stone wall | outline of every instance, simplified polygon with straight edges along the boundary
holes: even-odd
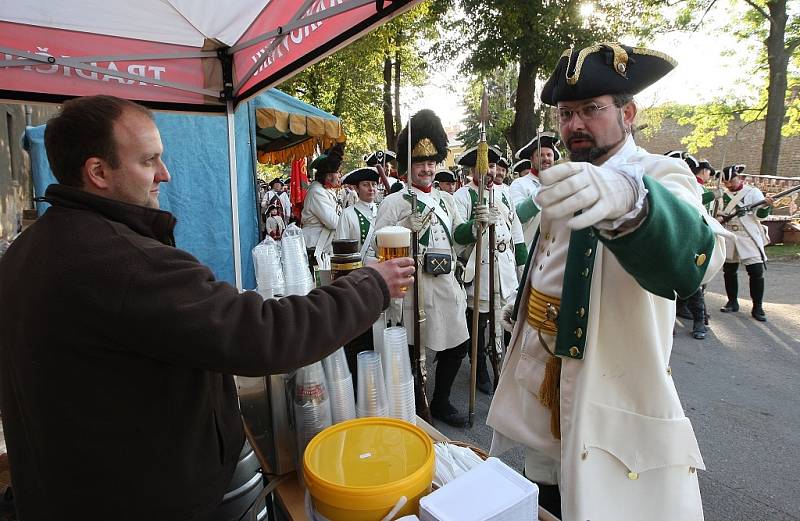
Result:
[[[57,110],[56,106],[42,105],[0,104],[0,239],[9,239],[15,235],[21,222],[23,210],[33,208],[33,192],[29,158],[22,145],[26,124],[39,125],[46,122]]]
[[[764,120],[751,123],[742,128],[743,123],[737,119],[730,123],[727,136],[716,137],[713,148],[702,149],[693,155],[699,159],[708,159],[715,169],[720,170],[725,166],[733,164],[745,164],[747,174],[759,175],[764,131]],[[680,140],[691,132],[691,126],[681,126],[673,119],[664,119],[660,127],[651,136],[647,129],[636,136],[637,143],[651,153],[664,153],[670,150],[686,150]],[[800,177],[800,137],[783,137],[781,146],[777,176]]]

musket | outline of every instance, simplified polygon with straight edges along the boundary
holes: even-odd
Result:
[[[417,414],[428,423],[432,423],[432,419],[426,389],[426,378],[427,374],[425,350],[421,337],[421,327],[426,318],[423,301],[421,297],[422,265],[419,244],[419,232],[412,230],[411,235],[412,257],[415,263],[415,275],[412,288],[413,304],[413,329],[414,341],[412,345],[411,359],[414,384],[415,406]],[[411,189],[410,176],[409,172],[408,193],[411,200],[412,214],[416,216],[419,212],[417,194]],[[408,159],[407,163],[410,171],[412,154],[411,118],[408,120]]]
[[[478,334],[480,307],[480,297],[483,235],[485,230],[482,223],[477,224],[477,235],[475,247],[475,273],[473,283],[474,292],[472,322],[470,387],[468,420],[470,429],[473,425],[476,396],[478,342]],[[480,116],[480,140],[477,148],[476,163],[474,175],[478,177],[478,202],[483,205],[486,175],[488,171],[488,145],[486,141],[486,126],[488,122],[488,96],[484,85],[481,103]]]
[[[768,206],[769,204],[766,199],[747,205],[740,206],[730,213],[722,215],[721,219],[721,223],[726,223],[734,218],[745,214],[763,206]],[[780,198],[790,195],[795,192],[800,191],[800,185],[799,185],[778,193],[772,196],[773,204]]]
[[[498,300],[496,293],[497,289],[496,276],[497,272],[496,261],[496,225],[493,221],[489,226],[488,238],[489,242],[489,285],[488,289],[489,293],[489,320],[488,331],[489,341],[488,345],[490,362],[491,362],[493,373],[493,388],[496,390],[499,379],[501,361],[497,350],[496,333],[496,309]],[[495,204],[494,187],[489,192],[489,207],[494,208]]]

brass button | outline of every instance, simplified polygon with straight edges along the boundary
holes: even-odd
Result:
[[[637,480],[639,476],[638,473],[631,471],[628,474],[628,478],[631,480]]]
[[[626,70],[626,65],[623,63],[619,63],[618,62],[617,67],[618,72],[624,74]]]
[[[586,257],[590,257],[593,251],[592,248],[588,248],[584,253]]]
[[[576,312],[576,315],[581,318],[583,318],[585,315],[585,309],[584,307],[580,307]]]
[[[588,456],[588,451],[584,450],[581,455],[581,459],[584,460],[586,460]]]
[[[695,261],[696,265],[699,267],[705,264],[705,263],[707,259],[707,255],[703,253],[696,256]]]
[[[666,369],[666,373],[669,375],[672,375],[672,369],[669,365]]]
[[[588,277],[589,271],[588,267],[587,269],[586,267],[581,273],[581,274],[584,278]]]
[[[547,250],[546,255],[546,256],[550,256],[551,254],[550,250]]]
[[[550,234],[549,232],[545,234],[545,241],[550,240]]]
[[[551,242],[554,243],[555,243],[556,238],[554,237],[556,236],[553,236]]]
[[[579,327],[574,331],[576,338],[580,339],[583,335],[583,331],[582,328]]]
[[[538,269],[540,271],[542,271],[543,267],[543,265],[540,265]]]
[[[576,346],[572,346],[569,351],[570,355],[573,357],[577,357],[580,353],[580,351],[578,347]]]
[[[694,474],[696,470],[694,467],[690,467],[689,469],[689,473],[692,474]]]

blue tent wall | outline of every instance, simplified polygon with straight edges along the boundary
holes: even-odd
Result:
[[[220,116],[156,113],[155,117],[164,146],[164,161],[171,173],[171,181],[162,185],[160,196],[160,207],[174,214],[178,221],[175,232],[177,246],[191,253],[211,269],[219,280],[235,283],[232,243],[230,190],[226,117]],[[254,179],[255,152],[253,139],[255,124],[251,105],[245,102],[236,113],[236,143],[240,242],[242,254],[242,278],[244,289],[255,288],[255,278],[250,253],[258,241],[259,232]],[[43,196],[48,185],[55,182],[44,149],[44,126],[27,128],[25,142],[30,153],[35,196]],[[39,202],[36,207],[40,214],[44,212],[47,205]]]

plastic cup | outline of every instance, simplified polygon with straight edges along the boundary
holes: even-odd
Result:
[[[319,361],[310,365],[298,369],[295,379],[293,398],[293,408],[299,454],[303,454],[306,445],[313,437],[324,429],[332,425],[332,416],[329,392],[323,368]]]
[[[359,417],[376,416],[386,416],[388,412],[388,402],[380,353],[372,351],[363,351],[357,355],[358,388],[357,411]]]

